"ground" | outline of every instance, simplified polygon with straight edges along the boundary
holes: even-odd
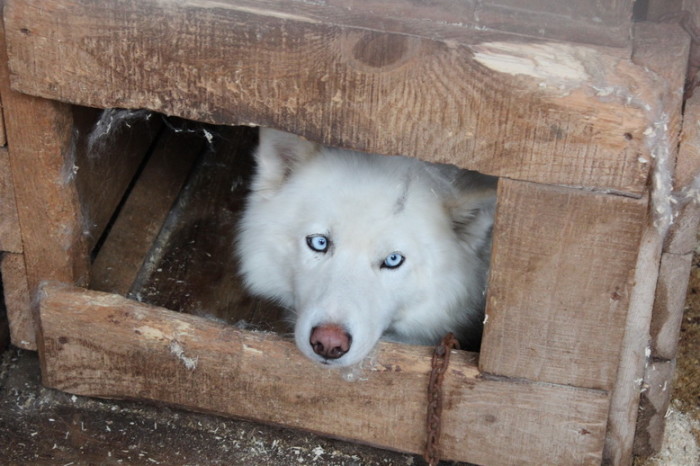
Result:
[[[122,401],[118,402],[77,397],[41,387],[39,380],[39,365],[36,353],[9,347],[0,358],[0,464],[247,464],[278,466],[294,464],[315,465],[399,465],[426,464],[420,458],[333,440],[295,431],[177,410],[169,407]],[[658,457],[635,462],[644,465],[685,465],[700,464],[697,447],[700,442],[700,261],[697,257],[691,275],[681,336],[672,410],[668,417],[667,440]]]

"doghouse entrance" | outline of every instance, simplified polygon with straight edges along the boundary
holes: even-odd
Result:
[[[109,139],[109,135],[99,132],[112,131],[120,138],[130,140],[129,132],[154,118],[161,127],[144,157],[126,193],[93,252],[94,260],[90,284],[91,289],[119,294],[138,301],[186,313],[220,320],[240,327],[286,332],[281,310],[273,304],[251,297],[244,291],[238,276],[234,250],[237,222],[243,208],[253,167],[252,153],[257,144],[257,128],[211,126],[144,112],[105,110],[91,130],[82,132],[88,140]],[[111,148],[87,144],[79,140],[76,144],[79,152],[83,148],[94,150],[88,157],[98,158]]]

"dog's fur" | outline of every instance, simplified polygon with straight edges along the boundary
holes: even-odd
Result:
[[[367,356],[381,337],[392,341],[433,345],[448,332],[455,332],[464,347],[478,350],[482,329],[485,283],[488,268],[496,179],[448,165],[432,164],[401,156],[384,156],[324,147],[280,131],[262,128],[256,156],[257,168],[246,210],[241,222],[237,249],[246,286],[255,294],[275,300],[290,311],[297,347],[311,360],[340,367],[356,363]],[[339,355],[315,351],[313,341],[323,328],[324,342],[341,340]],[[315,238],[328,248],[320,252],[310,238]]]

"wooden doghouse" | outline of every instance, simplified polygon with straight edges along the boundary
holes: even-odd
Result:
[[[3,79],[0,87],[9,149],[0,153],[2,271],[14,345],[40,351],[44,385],[82,395],[164,401],[190,409],[296,427],[403,451],[422,452],[426,437],[425,421],[431,348],[382,343],[372,361],[356,372],[327,371],[303,359],[290,340],[273,333],[248,331],[210,319],[174,312],[193,303],[153,306],[125,296],[157,304],[167,289],[186,286],[174,270],[148,261],[168,247],[161,233],[184,199],[209,220],[197,223],[201,236],[182,234],[178,241],[204,243],[212,219],[227,221],[197,202],[197,187],[212,181],[192,174],[206,141],[140,109],[216,125],[257,125],[281,128],[320,142],[385,154],[402,154],[476,170],[500,177],[484,340],[480,355],[454,351],[443,386],[442,457],[486,464],[629,464],[634,448],[644,453],[658,446],[668,399],[683,299],[698,220],[697,206],[689,200],[698,166],[698,96],[686,101],[683,126],[683,88],[692,41],[678,24],[631,23],[633,0],[615,0],[603,9],[595,0],[571,3],[552,0],[477,2],[442,0],[435,2],[186,0],[5,0],[4,9]],[[247,130],[219,128],[228,155],[210,162],[245,175],[251,168],[242,161],[256,138]],[[233,266],[203,278],[232,286],[225,293],[240,294]],[[171,254],[200,261],[184,248]],[[156,289],[149,297],[138,296],[138,290]],[[228,202],[226,189],[215,194]]]

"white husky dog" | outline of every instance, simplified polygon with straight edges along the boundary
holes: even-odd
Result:
[[[368,355],[380,338],[414,344],[435,344],[448,332],[454,332],[466,349],[478,349],[482,327],[485,283],[488,268],[496,179],[448,165],[432,164],[406,157],[369,154],[320,146],[294,135],[270,129],[260,129],[260,143],[255,155],[257,168],[247,206],[241,222],[237,247],[245,285],[255,294],[275,300],[290,311],[297,346],[304,355],[317,362],[341,367],[359,362]]]

